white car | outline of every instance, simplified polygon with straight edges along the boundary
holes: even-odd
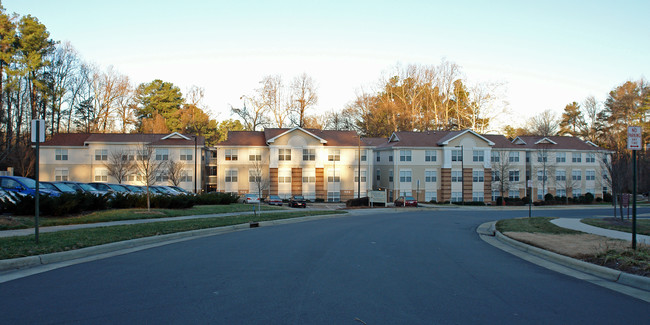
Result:
[[[248,204],[253,204],[260,203],[260,199],[258,195],[256,194],[246,194],[243,198],[243,203]]]

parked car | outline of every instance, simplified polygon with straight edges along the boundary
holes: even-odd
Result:
[[[130,193],[130,189],[129,191],[124,185],[118,184],[107,183],[95,182],[90,182],[92,183],[87,183],[89,184],[96,188],[97,190],[109,192],[115,192],[125,194]]]
[[[279,196],[275,195],[271,195],[265,199],[265,202],[270,205],[274,205],[281,206],[283,205],[283,201]]]
[[[146,190],[142,188],[144,187],[132,185],[123,185],[133,194],[142,194],[146,192]]]
[[[176,191],[166,187],[167,186],[163,186],[155,185],[154,186],[150,186],[150,190],[156,191],[160,194],[167,195],[176,195],[180,194]]]
[[[176,190],[174,187],[170,186],[162,185],[164,186],[158,186],[167,192],[168,194],[173,195],[181,195],[185,194],[181,191]]]
[[[258,195],[256,194],[245,194],[242,199],[242,202],[246,204],[255,204],[260,203],[260,199]]]
[[[404,206],[410,206],[417,207],[418,203],[416,199],[411,196],[399,196],[394,202],[395,207]]]
[[[69,186],[63,183],[59,182],[41,182],[41,185],[42,184],[49,189],[63,193],[71,194],[75,194],[76,190]]]
[[[169,187],[181,193],[182,194],[189,195],[193,195],[195,194],[191,192],[178,186],[167,186]]]
[[[72,181],[64,181],[60,182],[63,183],[71,187],[77,191],[78,192],[86,193],[90,193],[98,196],[108,194],[108,192],[106,191],[101,191],[96,188],[93,186],[85,183]]]
[[[5,191],[12,192],[23,195],[29,195],[34,196],[36,193],[36,181],[30,178],[17,176],[0,176],[0,187],[4,189]],[[39,193],[42,194],[55,196],[59,196],[60,192],[48,189],[41,183],[39,183]]]
[[[306,201],[304,197],[305,196],[295,195],[293,196],[292,196],[289,202],[289,206],[292,207],[299,207],[306,208]]]

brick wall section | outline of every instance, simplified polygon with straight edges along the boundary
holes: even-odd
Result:
[[[464,168],[463,171],[463,186],[462,184],[463,201],[472,201],[472,196],[473,182],[472,173],[473,169],[471,168]]]
[[[278,169],[276,168],[270,168],[270,195],[278,195]]]
[[[292,180],[291,191],[292,195],[302,195],[302,168],[292,168]]]
[[[439,202],[451,201],[451,169],[449,168],[441,168],[441,178],[440,176],[441,185],[439,193]]]
[[[316,174],[315,172],[316,180],[315,188],[316,192],[316,199],[321,199],[326,200],[325,186],[324,179],[324,168],[316,168]]]
[[[492,190],[491,185],[492,181],[491,174],[491,168],[485,168],[484,171],[484,202],[492,202],[492,196],[491,194]]]

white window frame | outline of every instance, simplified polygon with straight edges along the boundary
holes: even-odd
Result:
[[[183,161],[192,161],[193,159],[193,149],[180,149],[180,160]]]
[[[437,151],[435,150],[425,150],[425,161],[428,162],[436,162],[437,160]]]
[[[425,183],[433,183],[437,182],[437,171],[435,170],[425,170]]]
[[[160,149],[155,149],[155,160],[160,161],[165,161],[169,160],[169,149],[163,148],[158,148]]]
[[[472,177],[473,182],[484,182],[484,171],[478,170],[480,171],[473,171],[473,179]]]
[[[69,179],[69,169],[67,168],[55,168],[55,181],[68,181]]]
[[[55,152],[55,160],[60,161],[67,161],[68,159],[68,150],[66,149],[56,149]]]
[[[473,162],[484,162],[484,151],[482,150],[473,150],[473,159],[472,157]]]
[[[95,161],[107,161],[108,159],[108,149],[95,149]]]
[[[408,162],[412,161],[412,154],[411,150],[400,150],[400,161],[404,162]]]

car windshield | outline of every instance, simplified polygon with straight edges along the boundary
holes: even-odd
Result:
[[[124,186],[115,184],[110,184],[112,185],[108,185],[114,190],[120,192],[129,192]]]
[[[411,201],[415,200],[414,197],[410,196],[405,197],[405,200],[411,200]]]
[[[280,200],[280,197],[276,195],[273,195],[269,197],[269,199],[274,200]]]
[[[60,183],[53,183],[54,186],[58,189],[63,192],[75,192],[75,189],[74,189],[66,184]]]
[[[93,186],[89,184],[79,183],[81,184],[78,184],[83,190],[88,191],[97,191],[97,189]]]
[[[41,187],[40,185],[39,188],[43,188],[43,187],[47,189],[54,190],[58,190],[53,184],[49,183],[41,183],[39,184],[44,186]]]
[[[18,178],[25,186],[31,189],[35,189],[36,188],[36,184],[35,180],[29,178],[23,177],[19,177],[21,178]],[[42,183],[38,185],[40,189],[47,189]]]
[[[294,196],[294,199],[297,200],[304,200],[303,196]]]

